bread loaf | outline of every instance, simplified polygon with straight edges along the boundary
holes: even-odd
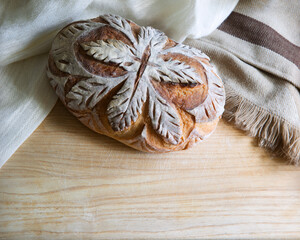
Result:
[[[199,50],[176,42],[170,39],[162,32],[151,27],[141,27],[134,23],[121,17],[112,15],[104,15],[91,20],[74,22],[62,29],[54,39],[49,55],[47,73],[50,82],[60,99],[69,111],[77,117],[82,123],[96,132],[109,136],[139,150],[150,152],[166,152],[185,149],[190,147],[196,142],[201,141],[215,129],[224,109],[225,96],[223,84],[211,65],[207,56]]]

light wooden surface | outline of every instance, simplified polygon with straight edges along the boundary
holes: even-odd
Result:
[[[223,239],[300,239],[300,168],[289,166],[281,159],[272,157],[268,152],[255,146],[255,141],[240,131],[221,121],[215,133],[205,142],[187,151],[159,155],[142,153],[131,149],[114,140],[94,133],[82,125],[58,103],[43,123],[0,170],[0,239]]]

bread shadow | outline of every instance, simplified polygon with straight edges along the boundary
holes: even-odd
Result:
[[[47,124],[51,125],[55,125],[55,130],[61,133],[66,133],[67,135],[71,135],[70,138],[75,135],[77,135],[76,139],[83,139],[93,147],[97,146],[97,145],[101,146],[101,151],[103,152],[118,151],[121,155],[125,154],[134,155],[153,155],[152,153],[148,153],[139,151],[124,144],[110,137],[95,132],[86,126],[82,123],[70,112],[63,105],[59,99],[55,106],[47,118]],[[73,139],[70,139],[70,143],[74,141]]]

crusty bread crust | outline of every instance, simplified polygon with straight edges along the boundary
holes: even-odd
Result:
[[[96,132],[113,138],[141,151],[152,152],[166,152],[186,149],[210,135],[215,129],[224,109],[225,95],[223,84],[209,63],[209,58],[198,50],[175,42],[156,29],[141,27],[131,21],[112,15],[106,15],[90,20],[71,23],[59,32],[54,41],[49,55],[47,72],[50,82],[59,97],[68,110],[76,116],[82,123]]]

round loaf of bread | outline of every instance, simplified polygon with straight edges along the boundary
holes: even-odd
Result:
[[[166,152],[185,149],[202,140],[213,132],[224,110],[225,96],[223,84],[211,65],[207,56],[199,50],[176,42],[170,39],[162,32],[151,27],[141,27],[134,23],[119,16],[111,15],[104,15],[94,19],[71,23],[60,31],[54,39],[48,60],[47,73],[50,82],[60,99],[69,111],[73,114],[85,125],[96,132],[106,135],[134,148],[148,152]]]

